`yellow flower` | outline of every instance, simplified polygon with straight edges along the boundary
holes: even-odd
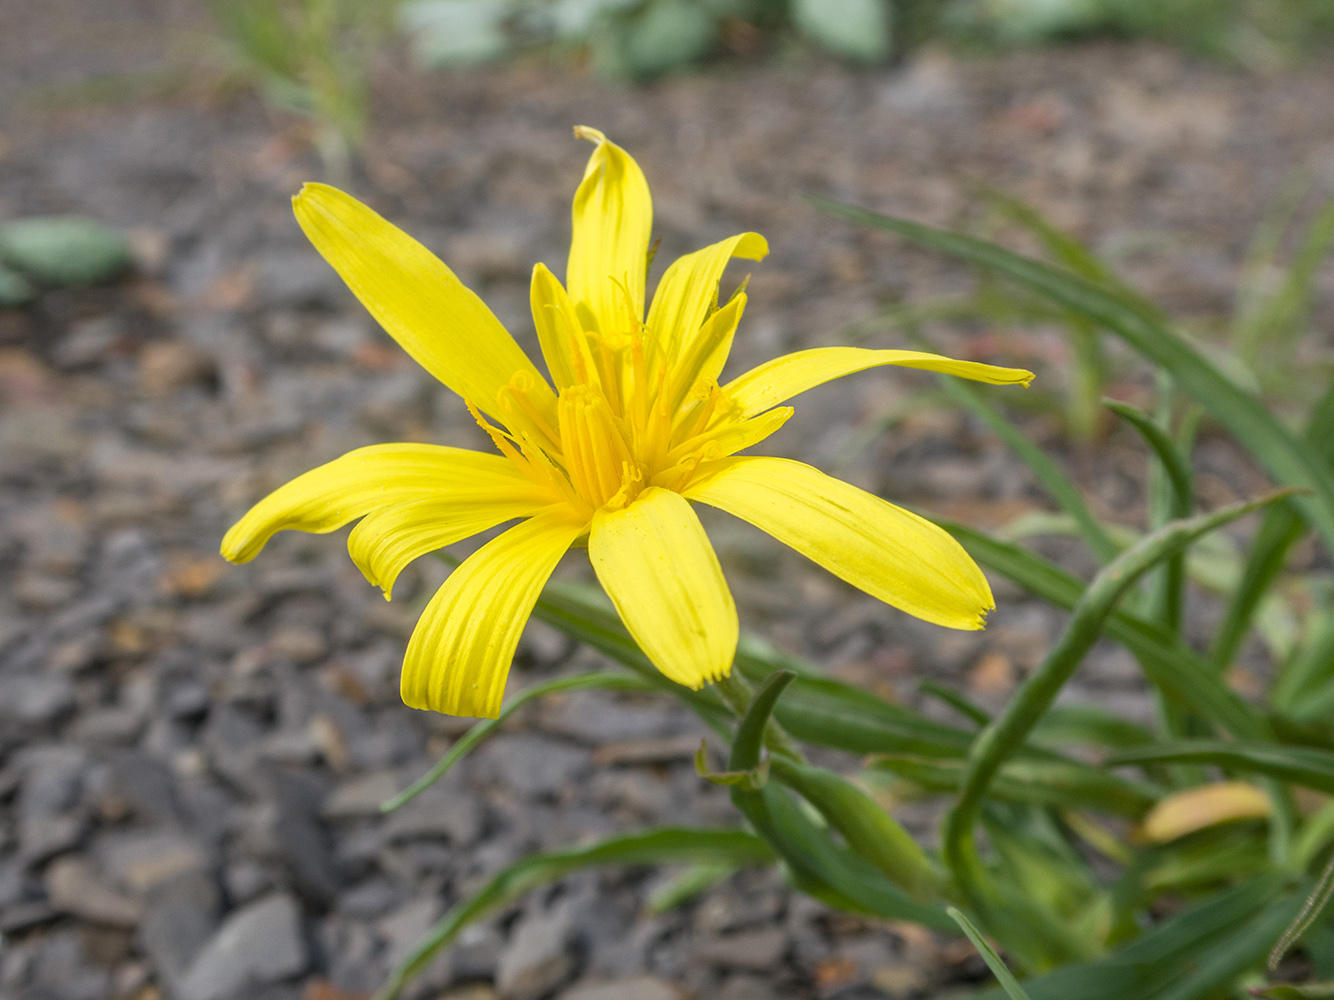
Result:
[[[257,504],[225,535],[221,553],[232,562],[248,562],[279,529],[330,532],[360,518],[348,540],[350,555],[367,578],[389,595],[396,577],[412,559],[511,520],[523,519],[478,549],[449,576],[423,612],[407,648],[400,688],[407,705],[461,715],[496,717],[519,636],[546,580],[566,550],[585,538],[592,566],[630,633],[662,674],[693,689],[729,673],[738,638],[737,612],[718,561],[690,502],[704,502],[750,522],[860,589],[917,617],[952,628],[980,629],[993,598],[982,572],[949,535],[912,513],[792,460],[733,456],[774,433],[793,412],[781,402],[831,379],[883,364],[932,369],[986,382],[1027,384],[1032,374],[918,352],[837,347],[806,350],[775,359],[721,386],[717,382],[746,302],[744,290],[718,305],[719,278],[731,257],[760,260],[769,249],[761,235],[744,233],[682,257],[666,270],[644,317],[652,201],[645,178],[632,157],[590,127],[574,131],[597,145],[575,196],[566,287],[541,263],[533,270],[532,314],[550,380],[537,369],[482,301],[427,249],[349,195],[323,184],[307,184],[294,200],[295,215],[307,236],[377,320],[415,360],[464,399],[500,455],[417,443],[364,447],[298,477]]]

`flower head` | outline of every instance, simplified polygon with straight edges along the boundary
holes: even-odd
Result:
[[[499,454],[422,444],[389,444],[357,449],[288,483],[257,504],[226,534],[221,551],[230,561],[247,562],[280,529],[329,532],[360,518],[348,539],[350,555],[369,581],[390,594],[395,578],[414,558],[519,517],[521,521],[485,544],[453,572],[426,607],[407,648],[400,687],[406,704],[454,714],[495,717],[521,630],[553,568],[571,545],[585,538],[591,564],[630,632],[659,671],[692,689],[729,673],[739,635],[735,606],[716,557],[691,504],[708,503],[750,522],[871,595],[926,620],[954,628],[980,628],[993,599],[982,572],[950,536],[922,518],[795,461],[736,455],[774,433],[794,411],[777,404],[831,379],[883,364],[923,368],[993,383],[1028,383],[1032,373],[909,351],[823,347],[779,357],[720,386],[718,381],[747,300],[744,288],[720,305],[718,281],[732,257],[760,260],[768,251],[763,236],[745,233],[682,257],[666,269],[645,315],[651,200],[645,177],[632,158],[594,129],[574,131],[596,145],[574,199],[572,243],[564,285],[541,263],[534,268],[531,295],[534,322],[550,380],[539,371],[478,297],[428,250],[345,192],[310,183],[293,199],[296,216],[307,236],[372,314],[409,354],[465,401]]]

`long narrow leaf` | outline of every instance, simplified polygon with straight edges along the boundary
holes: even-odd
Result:
[[[632,675],[609,672],[591,672],[558,678],[532,686],[516,695],[506,704],[497,718],[480,721],[459,738],[430,770],[406,789],[380,805],[381,813],[393,812],[427,789],[522,706],[548,694],[575,690],[594,689],[629,691],[653,690],[646,682]]]
[[[1334,794],[1334,752],[1308,747],[1299,747],[1268,743],[1226,742],[1207,740],[1182,740],[1126,750],[1112,755],[1107,760],[1108,766],[1138,765],[1148,763],[1189,763],[1212,764],[1240,771],[1251,771],[1328,793]]]
[[[1210,650],[1210,657],[1219,671],[1228,667],[1249,630],[1257,608],[1285,563],[1289,551],[1306,532],[1306,526],[1292,502],[1276,505],[1267,512],[1250,550],[1242,577],[1233,593]],[[1334,385],[1309,414],[1305,431],[1306,440],[1329,462],[1334,462]]]
[[[1100,563],[1106,563],[1115,557],[1120,549],[1088,507],[1077,487],[1050,457],[1016,426],[994,409],[978,391],[960,379],[942,376],[940,380],[942,389],[946,395],[965,406],[978,417],[1020,457],[1059,506],[1069,514],[1079,528],[1082,537]]]
[[[1105,625],[1106,634],[1128,648],[1140,662],[1150,680],[1195,713],[1213,720],[1233,735],[1244,738],[1258,737],[1268,732],[1264,719],[1220,679],[1208,661],[1157,624],[1124,609],[1115,611]],[[1004,542],[964,525],[937,517],[932,520],[951,533],[980,564],[1003,575],[1050,603],[1073,610],[1085,588],[1083,583],[1048,560],[1017,545]]]
[[[1003,714],[979,734],[970,754],[970,765],[960,797],[947,819],[943,841],[944,857],[977,907],[985,906],[983,887],[984,877],[973,841],[973,831],[987,788],[1005,763],[1023,747],[1031,730],[1048,708],[1096,640],[1119,599],[1145,573],[1199,537],[1280,498],[1280,493],[1261,500],[1238,504],[1195,518],[1172,522],[1140,540],[1097,574],[1079,601],[1064,631],[1043,663],[1023,684]]]
[[[985,939],[981,933],[965,915],[956,908],[950,907],[947,911],[948,915],[959,925],[1011,1000],[1031,1000],[1000,957]]]
[[[1235,435],[1280,484],[1308,489],[1312,494],[1295,499],[1310,523],[1321,533],[1329,550],[1334,551],[1334,470],[1313,447],[1283,426],[1257,398],[1232,381],[1171,327],[1117,294],[1056,268],[1011,252],[987,241],[821,199],[812,199],[818,207],[856,223],[894,232],[911,240],[983,266],[1092,319],[1127,342],[1135,350],[1171,374],[1180,386]]]

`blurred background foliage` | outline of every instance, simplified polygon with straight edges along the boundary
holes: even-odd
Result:
[[[605,76],[639,82],[727,59],[796,61],[815,51],[855,64],[880,64],[932,43],[977,51],[1100,37],[1157,39],[1210,58],[1255,69],[1275,69],[1299,60],[1334,39],[1334,4],[1326,0],[213,0],[227,72],[237,81],[255,84],[272,104],[309,116],[315,128],[315,141],[333,177],[346,175],[348,154],[361,144],[366,130],[371,69],[378,52],[405,35],[418,66],[440,69],[514,58],[546,57],[580,63]]]

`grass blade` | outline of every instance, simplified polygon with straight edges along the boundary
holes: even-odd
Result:
[[[1121,751],[1110,756],[1106,762],[1108,766],[1138,765],[1148,763],[1190,763],[1211,764],[1239,771],[1251,771],[1334,795],[1334,751],[1269,743],[1202,740],[1181,740]]]
[[[1308,521],[1322,536],[1328,549],[1334,552],[1334,470],[1311,446],[1283,426],[1255,396],[1238,386],[1169,326],[1125,298],[1060,269],[1019,255],[980,239],[816,198],[812,200],[818,207],[856,223],[896,233],[925,246],[935,248],[994,271],[1098,323],[1128,343],[1136,351],[1170,373],[1181,388],[1194,398],[1240,441],[1280,484],[1308,489],[1311,494],[1295,499]]]
[[[948,915],[958,924],[994,975],[1010,1000],[1031,1000],[1003,961],[965,914],[951,906],[947,911]]]
[[[1233,594],[1210,651],[1210,657],[1220,672],[1228,667],[1249,630],[1257,608],[1285,563],[1289,551],[1306,532],[1306,525],[1291,502],[1276,505],[1267,512],[1251,548],[1242,577]],[[1328,462],[1334,462],[1334,385],[1308,416],[1305,438]]]
[[[1238,738],[1259,738],[1268,732],[1265,720],[1222,681],[1210,663],[1159,624],[1120,608],[1105,622],[1105,634],[1121,643],[1136,656],[1150,681],[1193,712],[1216,723]],[[963,524],[936,517],[931,519],[951,533],[980,564],[1003,575],[1052,604],[1072,611],[1084,590],[1084,583],[1049,561],[1017,545],[1004,542]]]
[[[652,690],[645,682],[636,677],[617,672],[591,672],[558,678],[532,686],[516,695],[506,704],[497,718],[479,721],[457,740],[429,771],[402,792],[381,804],[380,813],[388,813],[396,810],[419,795],[439,779],[470,751],[485,739],[518,709],[531,701],[552,693],[595,688],[606,690],[639,691]]]
[[[1142,575],[1196,539],[1286,494],[1275,494],[1261,500],[1231,505],[1211,514],[1171,523],[1146,536],[1098,573],[1080,598],[1066,628],[1045,660],[1023,684],[1003,714],[981,732],[972,746],[964,787],[946,822],[942,847],[947,863],[974,902],[980,902],[985,875],[974,842],[974,829],[987,789],[1006,761],[1020,751],[1030,733],[1099,636],[1118,601]]]
[[[1120,549],[1088,508],[1079,490],[1050,457],[1011,422],[994,409],[977,390],[958,379],[942,378],[940,382],[944,393],[970,410],[992,429],[1029,467],[1045,490],[1074,520],[1082,536],[1100,563],[1106,563],[1115,557]]]

